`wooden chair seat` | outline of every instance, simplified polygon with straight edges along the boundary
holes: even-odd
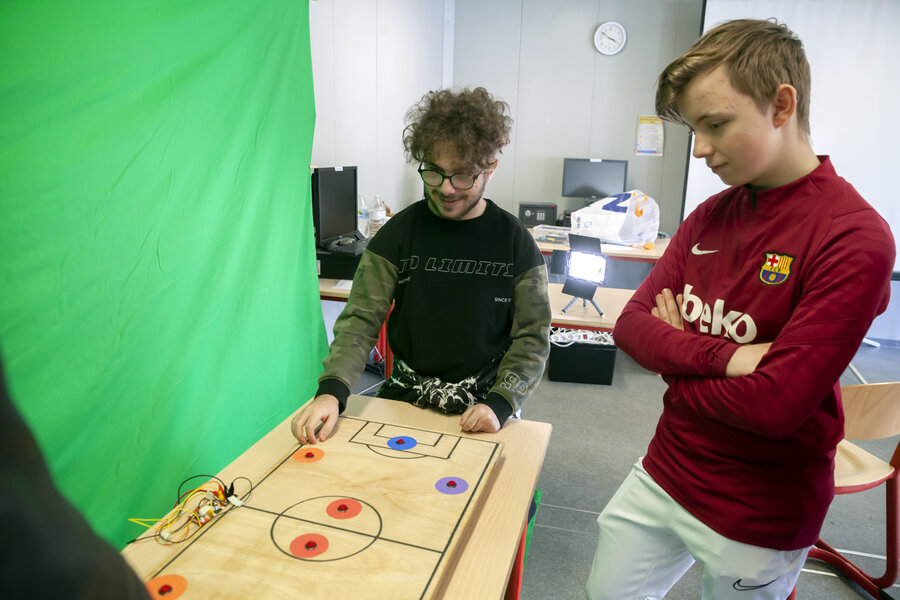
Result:
[[[900,486],[897,469],[900,469],[900,442],[895,448],[889,463],[846,440],[874,440],[897,436],[900,432],[900,382],[889,383],[867,384],[842,387],[842,401],[845,418],[845,438],[837,446],[835,460],[835,494],[847,494],[863,491],[883,484],[885,489],[885,547],[886,565],[884,574],[879,577],[868,574],[838,550],[820,538],[810,550],[809,558],[822,560],[836,567],[875,599],[890,598],[883,590],[892,586],[900,573]]]
[[[838,444],[835,459],[835,493],[840,494],[854,493],[877,486],[889,478],[895,470],[890,464],[845,439]]]

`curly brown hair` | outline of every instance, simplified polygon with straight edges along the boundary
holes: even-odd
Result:
[[[446,89],[429,92],[406,113],[406,126],[403,131],[403,143],[408,163],[422,163],[434,158],[434,152],[436,144],[448,144],[455,151],[457,158],[469,166],[483,169],[496,160],[496,156],[508,142],[513,120],[507,113],[509,107],[506,102],[493,98],[483,87],[465,88],[456,92]]]
[[[686,52],[667,66],[659,77],[656,99],[657,114],[664,119],[687,125],[680,113],[677,103],[680,95],[697,76],[723,64],[727,67],[730,83],[735,90],[750,96],[763,112],[774,98],[779,84],[786,83],[792,85],[797,91],[797,118],[802,129],[809,135],[809,110],[811,89],[810,70],[802,42],[789,28],[772,20],[759,20],[744,19],[725,22],[709,30]]]

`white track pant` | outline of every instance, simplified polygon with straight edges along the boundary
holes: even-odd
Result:
[[[736,542],[717,533],[686,511],[654,482],[639,460],[598,518],[599,540],[586,590],[588,600],[655,600],[663,597],[696,560],[703,566],[702,595],[703,600],[784,600],[792,591],[809,550],[780,551]]]

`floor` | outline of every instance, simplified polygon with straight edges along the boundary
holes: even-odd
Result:
[[[612,385],[584,385],[545,380],[527,403],[524,418],[553,423],[553,432],[537,488],[543,491],[524,572],[522,595],[523,600],[570,599],[584,598],[583,586],[589,572],[597,537],[595,519],[638,457],[643,454],[654,431],[665,386],[656,375],[645,371],[621,351],[617,353]],[[884,553],[883,488],[835,499],[829,513],[821,536],[838,547],[881,557]],[[853,583],[833,575],[832,569],[822,562],[809,560],[799,579],[797,599],[848,599],[865,597]],[[875,348],[863,346],[852,363],[868,383],[900,379],[900,347]],[[700,569],[695,564],[665,598],[672,600],[699,599]],[[871,452],[886,459],[892,454],[897,438],[862,444]],[[883,573],[884,559],[861,557],[858,563],[871,572]],[[860,383],[849,369],[841,379],[844,384]],[[895,586],[891,595],[900,599],[900,590]]]
[[[584,599],[584,588],[597,540],[596,517],[638,457],[644,453],[660,413],[664,383],[654,374],[647,372],[620,351],[616,354],[612,385],[589,385],[550,381],[546,376],[526,406],[523,418],[552,423],[553,431],[537,487],[542,493],[524,571],[521,600],[551,600]],[[871,573],[882,574],[884,567],[884,498],[882,488],[834,499],[821,535],[839,548],[865,554],[857,562]],[[868,598],[851,582],[836,575],[829,565],[809,559],[801,575],[796,593],[799,600],[827,600]],[[900,379],[900,347],[862,346],[852,364],[868,383]],[[700,597],[700,568],[695,564],[667,595],[667,600],[695,600]],[[369,366],[354,392],[373,394],[380,382],[377,366]],[[898,440],[894,438],[859,444],[880,457],[889,458]],[[860,383],[850,369],[842,377],[842,384]],[[900,600],[900,587],[894,586],[890,595]]]

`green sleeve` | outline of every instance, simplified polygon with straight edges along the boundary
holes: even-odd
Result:
[[[379,332],[392,304],[397,278],[397,268],[385,258],[367,250],[362,254],[359,265],[355,273],[348,301],[333,327],[334,339],[330,346],[328,356],[323,360],[324,371],[318,379],[319,387],[318,393],[331,393],[339,399],[341,413],[346,405],[346,399],[361,375],[370,352],[376,342]]]
[[[499,395],[508,403],[513,413],[521,409],[524,403],[540,382],[550,350],[549,335],[551,316],[547,271],[543,264],[522,273],[516,280],[514,286],[514,304],[511,343],[499,366],[497,380],[488,395],[488,403]]]

